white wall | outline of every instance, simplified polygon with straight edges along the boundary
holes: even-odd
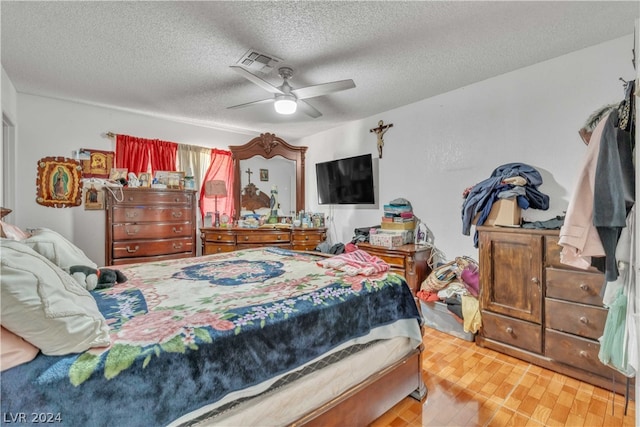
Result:
[[[258,135],[234,133],[165,120],[116,110],[18,93],[17,107],[19,118],[17,125],[19,133],[17,153],[16,191],[18,195],[15,206],[9,206],[15,211],[14,223],[22,227],[46,227],[57,231],[76,244],[98,265],[104,265],[105,211],[84,210],[84,206],[69,208],[51,208],[36,204],[36,165],[38,160],[47,156],[72,157],[72,151],[81,148],[115,151],[115,140],[105,136],[107,131],[147,138],[154,138],[188,144],[225,149],[230,145],[242,145]]]
[[[354,228],[379,224],[384,204],[398,197],[406,198],[412,203],[415,214],[431,228],[435,235],[436,246],[444,252],[448,259],[461,255],[478,256],[471,236],[462,235],[461,211],[463,190],[488,177],[497,166],[512,162],[526,163],[538,169],[545,181],[538,189],[551,197],[549,211],[523,210],[523,218],[531,221],[548,219],[563,213],[567,206],[572,187],[586,149],[577,132],[591,113],[603,105],[623,100],[623,87],[618,78],[633,79],[635,75],[631,61],[634,38],[630,35],[487,80],[302,139],[299,144],[308,146],[306,188],[308,210],[325,212],[335,218],[330,231],[331,240],[346,242],[351,240]],[[377,156],[376,136],[368,130],[376,127],[379,120],[395,125],[384,136],[384,153],[379,162],[380,204],[377,209],[356,209],[351,206],[334,206],[331,211],[317,205],[315,163],[338,158],[368,153]]]

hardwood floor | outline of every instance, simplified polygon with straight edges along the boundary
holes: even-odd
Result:
[[[373,427],[434,426],[594,426],[635,426],[635,408],[633,400],[629,402],[626,417],[624,413],[625,397],[493,351],[478,347],[472,342],[465,341],[430,328],[424,328],[423,377],[429,391],[427,400],[423,404],[411,398],[406,398],[372,424]]]

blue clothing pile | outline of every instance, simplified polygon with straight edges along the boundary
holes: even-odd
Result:
[[[531,208],[543,210],[547,210],[549,206],[549,196],[539,191],[537,187],[542,184],[542,177],[536,169],[524,163],[509,163],[498,167],[492,172],[490,177],[474,185],[469,192],[463,203],[462,212],[463,235],[470,235],[471,224],[476,215],[480,214],[477,220],[477,225],[482,225],[488,217],[494,202],[497,201],[500,193],[513,191],[517,198],[518,205],[523,209]],[[520,176],[526,179],[526,185],[522,186],[524,194],[516,190],[517,186],[503,182],[506,178],[510,178]],[[477,231],[474,237],[474,247],[478,246]]]

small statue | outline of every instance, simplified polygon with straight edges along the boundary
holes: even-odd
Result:
[[[393,127],[393,124],[391,124],[383,125],[383,120],[378,121],[378,127],[376,128],[370,129],[370,132],[375,132],[377,135],[377,145],[379,156],[379,158],[382,158],[382,149],[384,145],[383,136],[390,127]]]

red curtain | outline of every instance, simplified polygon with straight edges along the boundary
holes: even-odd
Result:
[[[158,140],[135,137],[127,135],[116,135],[115,167],[120,168],[126,168],[137,175],[143,172],[149,172],[149,166],[151,166],[151,173],[158,171],[176,171],[177,143]]]
[[[218,149],[211,149],[210,165],[203,180],[200,193],[200,208],[203,222],[207,212],[215,213],[215,199],[205,197],[205,183],[210,180],[221,180],[225,181],[227,190],[227,197],[221,198],[219,196],[217,202],[218,210],[221,214],[225,213],[232,218],[236,216],[233,193],[234,179],[234,174],[232,156],[232,152]]]
[[[118,135],[116,137],[115,164],[115,168],[127,168],[129,172],[133,172],[137,175],[142,172],[148,172],[148,169],[150,161],[150,152],[148,144],[151,140],[125,135]]]

